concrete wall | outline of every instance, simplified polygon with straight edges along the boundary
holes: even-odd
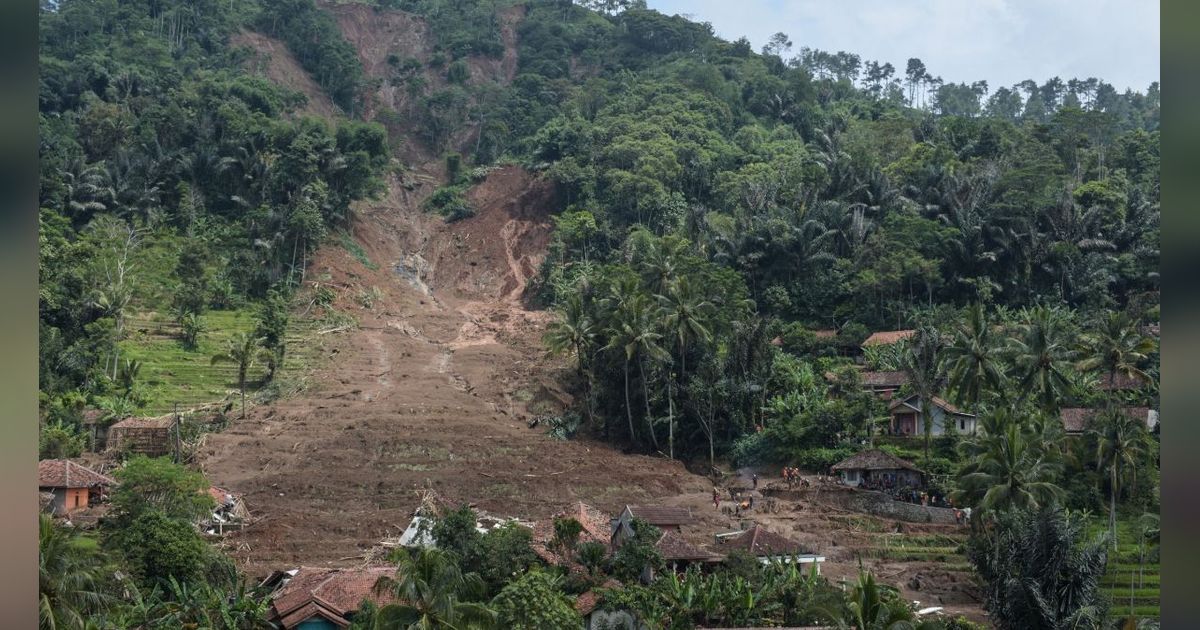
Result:
[[[803,500],[827,503],[842,508],[886,518],[918,523],[931,523],[952,524],[956,523],[953,509],[924,506],[894,500],[888,495],[883,493],[828,485],[820,485],[814,488],[795,490],[765,490],[764,495],[793,500]]]
[[[89,504],[89,494],[87,489],[81,488],[75,488],[69,489],[57,488],[49,491],[55,496],[52,505],[53,514],[59,515],[67,513],[75,510],[87,508]]]

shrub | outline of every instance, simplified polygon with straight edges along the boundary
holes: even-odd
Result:
[[[450,222],[474,216],[475,211],[466,199],[463,186],[445,186],[434,192],[424,203],[425,209],[436,211]]]
[[[87,445],[88,440],[87,436],[76,432],[71,426],[60,423],[44,425],[39,438],[39,459],[57,459],[78,457]]]
[[[499,627],[521,630],[572,630],[582,625],[582,620],[560,589],[561,578],[538,570],[533,570],[505,586],[492,603],[498,615]]]
[[[151,584],[173,578],[181,582],[189,582],[198,577],[208,552],[208,547],[190,522],[175,519],[158,510],[151,510],[142,513],[125,526],[121,527],[112,535],[111,540],[122,552],[135,572],[145,584]]]

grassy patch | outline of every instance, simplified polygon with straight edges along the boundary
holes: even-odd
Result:
[[[344,249],[363,265],[372,270],[378,270],[378,265],[372,261],[359,243],[354,239],[352,235],[343,230],[339,230],[336,234],[337,241]]]
[[[140,387],[148,402],[141,413],[156,415],[170,412],[176,403],[183,409],[237,398],[237,367],[227,363],[211,365],[211,357],[226,350],[230,339],[239,332],[252,332],[255,326],[254,312],[250,309],[228,311],[210,311],[203,315],[206,331],[199,336],[197,349],[187,349],[181,341],[179,327],[167,314],[154,312],[139,313],[129,318],[127,323],[128,337],[121,342],[121,358],[140,361],[142,365],[139,376]],[[287,333],[288,351],[283,365],[276,375],[278,382],[274,388],[281,391],[294,390],[320,352],[312,320],[293,317]],[[257,365],[249,371],[247,393],[248,401],[259,390],[266,373],[265,365]]]

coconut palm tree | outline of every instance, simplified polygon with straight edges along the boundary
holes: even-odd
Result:
[[[272,357],[271,353],[262,346],[263,339],[243,332],[237,334],[229,341],[227,351],[213,356],[210,361],[211,366],[220,363],[231,363],[237,366],[238,384],[241,400],[241,417],[245,418],[245,392],[248,372],[259,361],[269,361]]]
[[[1052,412],[1057,409],[1060,397],[1069,386],[1068,374],[1074,354],[1064,339],[1064,323],[1061,313],[1049,307],[1039,306],[1031,310],[1025,308],[1022,313],[1022,321],[1018,324],[1019,336],[1009,340],[1013,374],[1020,392],[1018,402],[1024,402],[1029,395],[1033,395],[1045,411]]]
[[[1110,385],[1118,374],[1131,378],[1144,383],[1150,380],[1148,375],[1139,367],[1155,349],[1154,339],[1142,333],[1137,323],[1124,312],[1113,311],[1104,316],[1087,332],[1081,335],[1080,353],[1081,357],[1074,367],[1082,371],[1101,371],[1107,375]]]
[[[979,511],[1007,511],[1013,509],[1034,509],[1048,504],[1063,495],[1063,490],[1055,483],[1060,467],[1055,451],[1040,444],[1036,437],[1012,417],[1008,411],[1000,411],[985,419],[985,431],[974,440],[964,443],[963,448],[964,454],[976,453],[976,459],[964,467],[959,479],[959,489],[952,493],[952,499],[958,504],[974,505]]]
[[[548,326],[543,339],[551,355],[575,354],[576,360],[577,375],[586,380],[587,390],[589,424],[594,420],[592,407],[593,393],[593,374],[590,360],[597,333],[597,327],[584,306],[581,298],[578,293],[572,293],[559,313],[560,317]]]
[[[1090,431],[1096,442],[1096,462],[1097,470],[1107,472],[1110,494],[1109,517],[1112,544],[1116,546],[1116,502],[1121,490],[1121,483],[1127,479],[1134,482],[1137,465],[1146,458],[1149,448],[1149,436],[1142,419],[1134,417],[1120,409],[1111,407],[1097,417]]]
[[[895,588],[877,582],[873,574],[860,569],[859,576],[849,594],[847,605],[848,617],[840,621],[842,626],[862,630],[915,630],[920,628],[935,627],[925,623],[917,623],[913,612],[899,595]]]
[[[59,527],[50,516],[42,514],[39,519],[39,627],[43,630],[57,630],[61,628],[83,628],[89,618],[107,608],[113,598],[103,590],[103,559],[98,544],[94,539],[84,536],[78,528]]]
[[[686,349],[689,343],[693,341],[703,344],[711,340],[712,336],[708,322],[715,309],[711,303],[696,291],[688,276],[681,276],[672,283],[665,295],[655,295],[662,309],[664,327],[675,339],[679,353],[680,365],[679,382],[686,382]]]
[[[902,368],[907,374],[915,392],[919,396],[925,441],[925,460],[927,465],[930,457],[930,445],[933,421],[931,408],[932,398],[941,386],[944,379],[944,372],[940,357],[940,353],[944,345],[940,332],[932,326],[922,326],[911,338],[908,348],[902,360]]]
[[[674,337],[678,347],[680,366],[676,386],[682,391],[686,384],[687,350],[689,342],[698,342],[702,345],[707,344],[713,338],[708,323],[715,309],[712,304],[695,290],[688,276],[680,276],[671,283],[666,295],[656,295],[663,314],[663,327]],[[674,431],[674,400],[671,386],[668,382],[669,423],[669,454],[673,459]]]
[[[496,613],[483,604],[463,600],[484,595],[487,586],[477,573],[462,573],[453,558],[444,549],[432,548],[421,548],[414,552],[399,549],[392,559],[397,563],[396,577],[381,577],[375,586],[376,592],[387,592],[395,597],[395,602],[381,607],[377,610],[374,621],[374,630],[431,630],[440,628],[458,630],[493,627],[496,619]]]
[[[950,386],[958,403],[972,406],[979,402],[985,387],[990,388],[1004,400],[1005,396],[1003,385],[1004,375],[999,353],[999,346],[992,330],[992,325],[981,304],[977,303],[968,310],[966,321],[959,326],[951,342],[943,350],[942,356],[946,363]]]
[[[564,355],[573,354],[576,358],[576,369],[581,376],[588,365],[589,349],[596,337],[596,327],[583,305],[582,299],[576,292],[569,296],[564,305],[558,312],[559,318],[548,326],[543,339],[552,355]]]
[[[644,294],[639,292],[625,297],[612,315],[608,333],[610,341],[606,349],[622,348],[623,352],[624,381],[627,416],[629,420],[631,441],[634,437],[632,414],[629,399],[629,366],[636,359],[642,385],[645,407],[645,417],[650,433],[652,443],[655,449],[659,448],[653,426],[653,419],[650,408],[648,382],[645,375],[645,361],[649,359],[667,362],[671,360],[670,354],[663,349],[659,343],[663,336],[657,329],[658,319],[649,300]]]

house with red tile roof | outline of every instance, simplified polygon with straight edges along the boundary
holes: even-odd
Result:
[[[550,564],[566,564],[574,568],[579,568],[573,559],[563,556],[563,551],[554,544],[555,534],[554,522],[559,519],[575,519],[582,527],[576,545],[588,542],[602,543],[607,549],[611,541],[611,520],[599,510],[582,502],[578,502],[571,507],[556,514],[548,519],[536,522],[533,527],[531,548],[540,558]]]
[[[890,345],[910,338],[915,334],[915,330],[898,330],[894,331],[882,331],[873,333],[865,340],[860,344],[864,347]]]
[[[615,547],[626,537],[633,534],[631,522],[636,518],[644,521],[663,531],[671,531],[680,532],[683,525],[693,524],[696,520],[689,508],[683,507],[659,506],[638,506],[626,505],[618,517],[612,521],[610,540]]]
[[[281,581],[282,585],[271,597],[271,606],[268,621],[285,630],[333,630],[349,626],[364,599],[382,606],[395,600],[389,592],[375,592],[375,586],[381,577],[394,577],[396,568],[391,566],[377,566],[362,568],[325,568],[303,567],[287,572]]]
[[[50,508],[55,515],[62,515],[87,508],[93,504],[98,503],[117,482],[113,479],[69,460],[41,460],[38,464],[39,491],[53,495]]]
[[[1104,411],[1102,409],[1082,408],[1062,408],[1059,413],[1065,433],[1070,436],[1081,435],[1087,431],[1095,417]],[[1146,407],[1125,407],[1121,410],[1130,417],[1141,422],[1145,422],[1147,430],[1152,430],[1158,424],[1158,413]]]
[[[722,550],[727,553],[737,550],[750,554],[764,564],[778,561],[787,563],[810,564],[816,565],[818,573],[820,564],[825,561],[825,557],[813,553],[799,544],[756,523],[746,530],[715,535]]]

